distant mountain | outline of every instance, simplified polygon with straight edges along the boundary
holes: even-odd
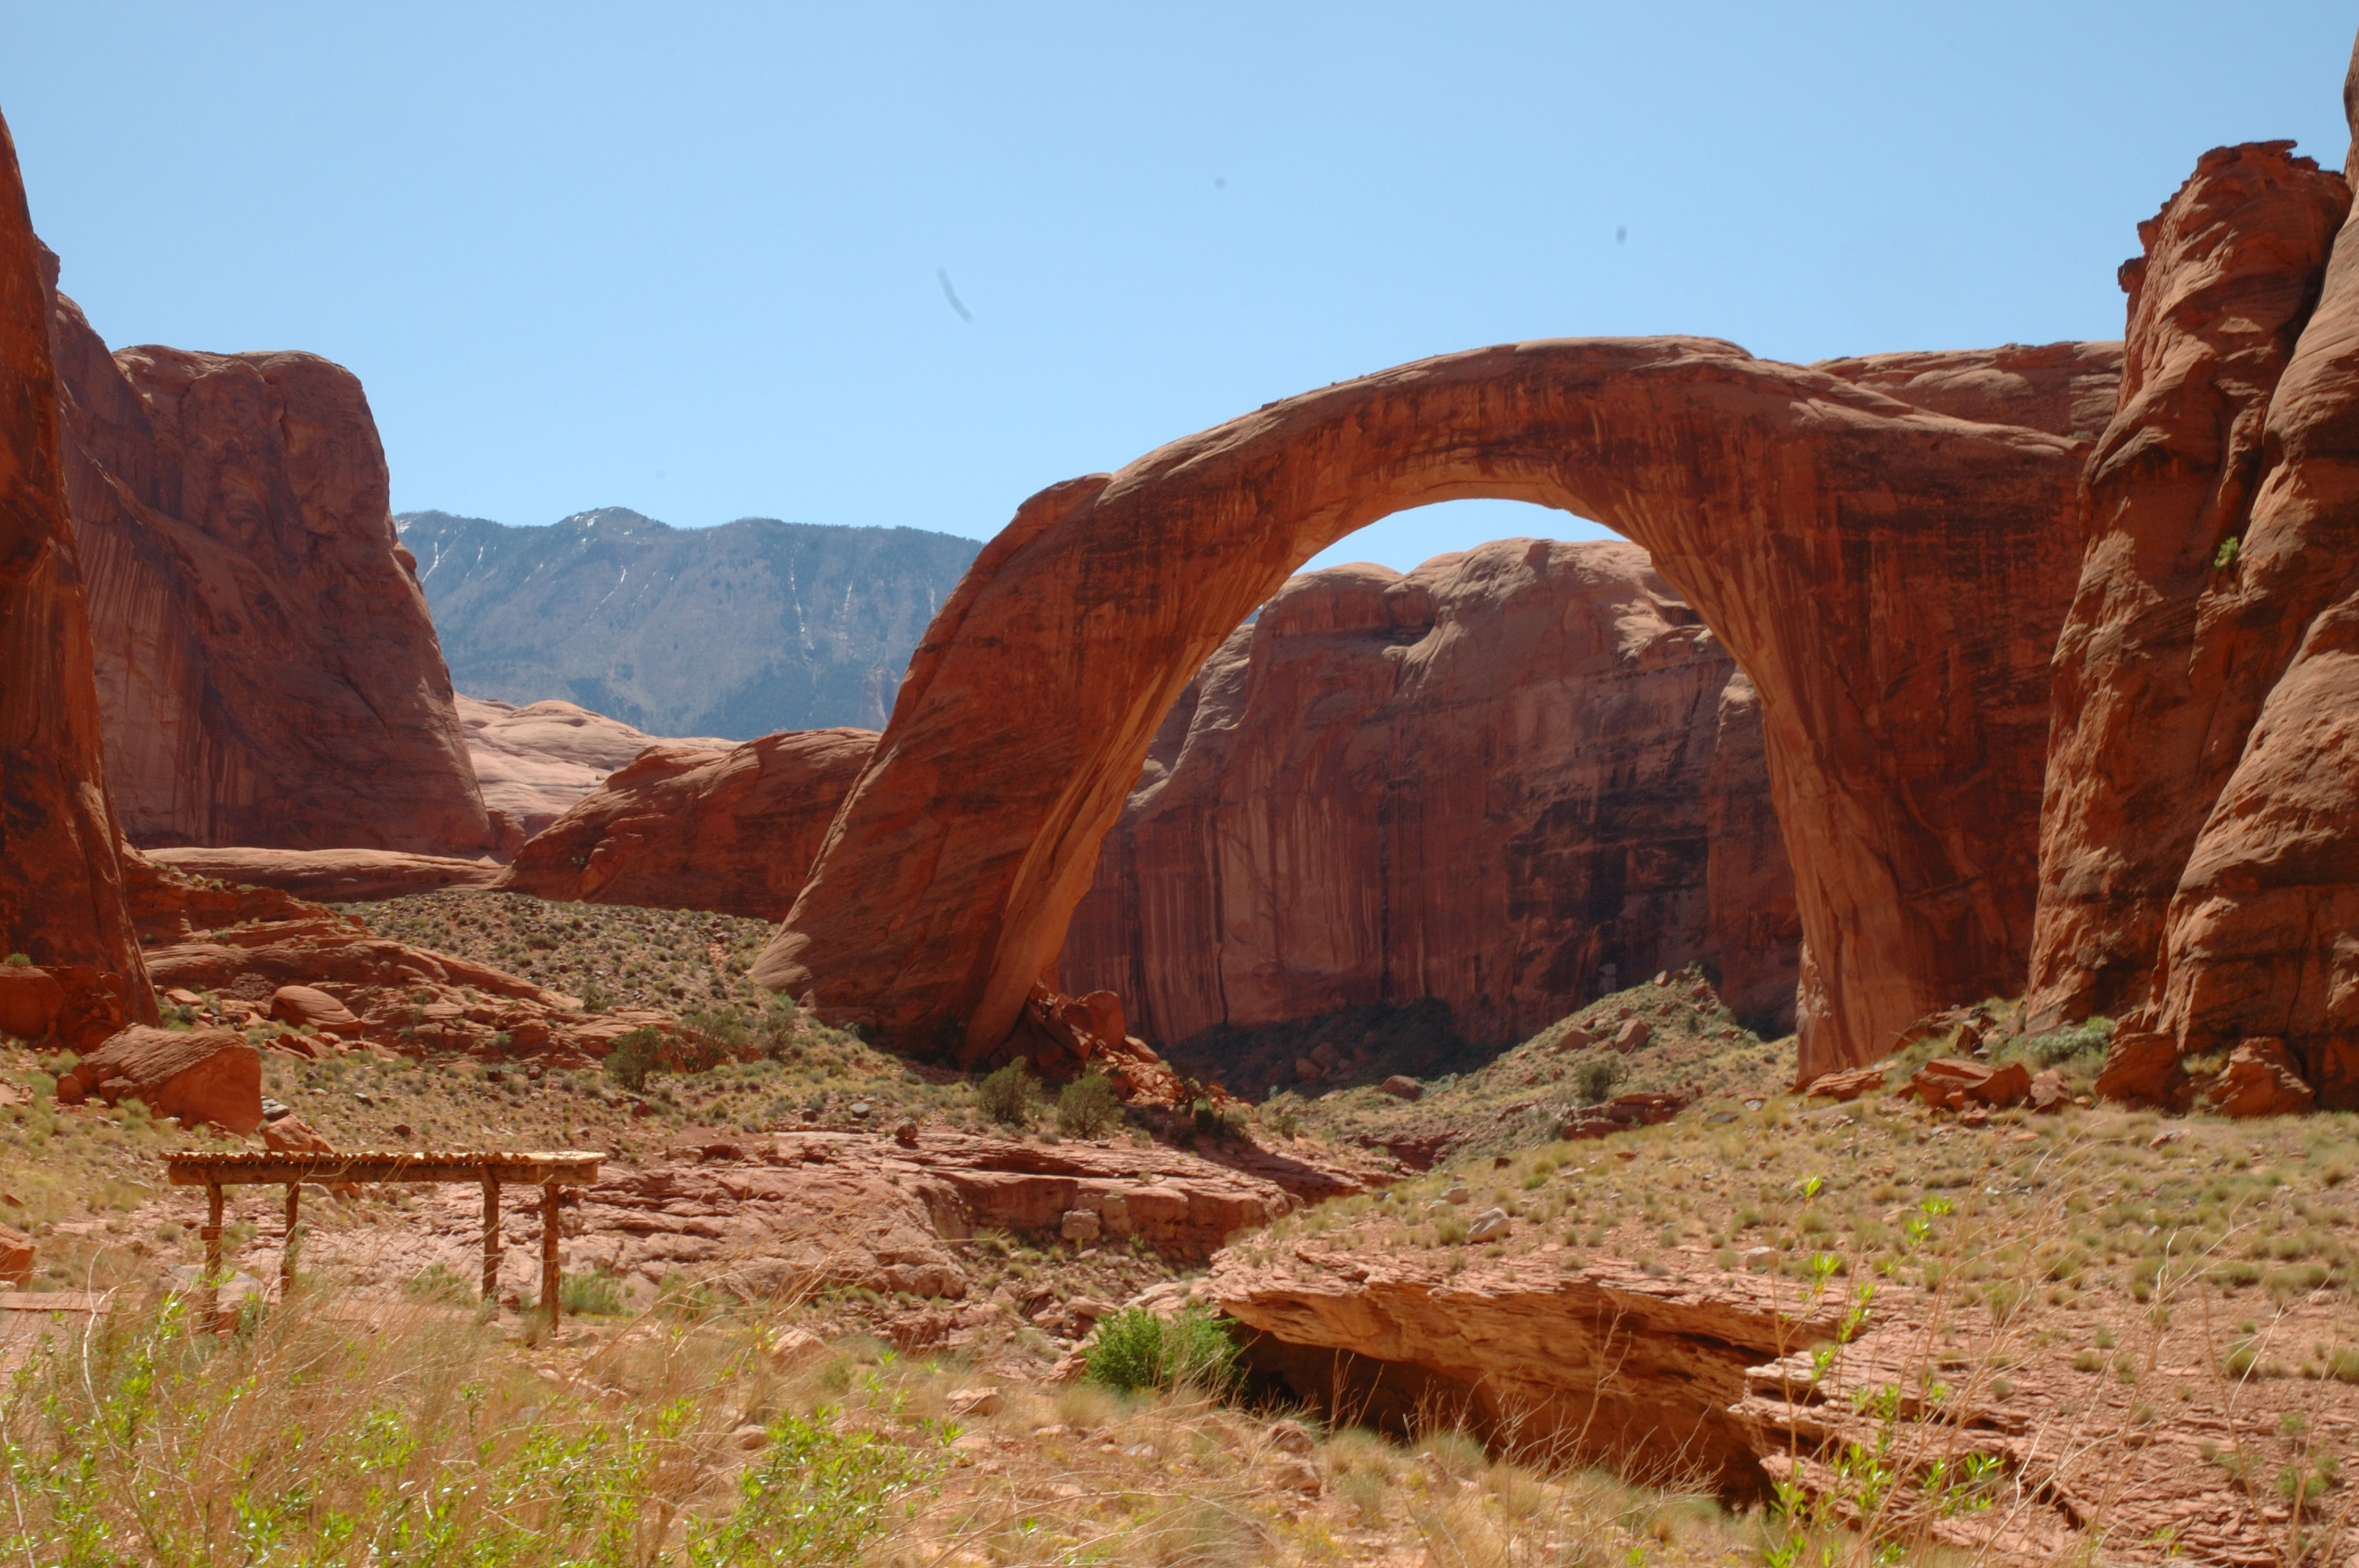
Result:
[[[454,685],[463,693],[520,705],[560,697],[652,734],[752,738],[774,731],[845,725],[881,729],[919,635],[982,546],[974,540],[913,529],[832,526],[748,518],[708,529],[678,529],[624,508],[601,508],[542,526],[515,526],[430,511],[398,514],[395,523],[417,566]]]

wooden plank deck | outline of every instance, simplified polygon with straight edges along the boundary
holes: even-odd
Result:
[[[596,1182],[604,1153],[589,1152],[355,1151],[332,1152],[220,1152],[184,1151],[165,1155],[170,1184],[201,1186],[305,1183],[427,1183],[494,1181],[501,1184],[580,1185]]]

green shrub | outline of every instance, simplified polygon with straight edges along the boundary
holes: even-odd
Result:
[[[582,998],[583,1011],[593,1013],[609,1011],[613,1004],[611,993],[603,982],[593,980],[585,988]]]
[[[1618,1056],[1608,1055],[1583,1062],[1576,1071],[1575,1082],[1583,1104],[1595,1105],[1608,1099],[1625,1076],[1625,1064]]]
[[[985,1114],[998,1124],[1018,1127],[1028,1122],[1038,1096],[1038,1086],[1030,1074],[1028,1063],[1019,1057],[984,1077],[977,1088],[978,1100]]]
[[[620,1316],[627,1312],[617,1278],[602,1271],[585,1274],[565,1274],[560,1276],[560,1299],[562,1311],[569,1315]]]
[[[2022,1047],[2022,1054],[2040,1066],[2060,1068],[2077,1064],[2093,1067],[2108,1046],[2114,1026],[2111,1020],[2099,1016],[2033,1037]]]
[[[709,1071],[745,1054],[750,1042],[750,1033],[743,1019],[732,1010],[700,1010],[681,1015],[679,1033],[673,1042],[673,1054],[681,1071],[693,1074]]]
[[[939,1451],[913,1450],[871,1431],[839,1431],[830,1423],[833,1412],[822,1407],[810,1421],[788,1413],[769,1425],[767,1451],[738,1479],[739,1504],[723,1521],[691,1533],[686,1559],[692,1568],[718,1568],[739,1564],[807,1564],[858,1562],[871,1539],[916,1511],[906,1495],[938,1479],[944,1466]]]
[[[757,1026],[758,1043],[763,1054],[772,1061],[786,1061],[799,1043],[801,1010],[790,997],[777,996],[767,1003]]]
[[[1056,1099],[1056,1123],[1061,1135],[1084,1139],[1103,1138],[1120,1120],[1125,1106],[1113,1082],[1103,1073],[1092,1068],[1064,1087]]]
[[[30,966],[32,961],[28,954],[21,952],[9,953],[5,958],[5,964],[18,966]]]
[[[1102,1323],[1084,1352],[1087,1379],[1116,1390],[1162,1389],[1183,1385],[1222,1391],[1239,1379],[1239,1350],[1223,1325],[1201,1308],[1186,1307],[1167,1320],[1144,1308],[1126,1308]]]
[[[626,1033],[614,1042],[603,1064],[604,1076],[623,1087],[635,1092],[642,1090],[661,1053],[663,1043],[661,1032],[650,1024]]]

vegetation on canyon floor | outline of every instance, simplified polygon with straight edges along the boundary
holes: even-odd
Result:
[[[1131,1312],[1100,1317],[1085,1384],[1041,1382],[1060,1346],[1025,1321],[1071,1301],[1115,1303],[1189,1275],[1147,1252],[985,1234],[964,1251],[972,1292],[1016,1310],[964,1346],[896,1356],[873,1337],[897,1305],[856,1288],[748,1305],[688,1286],[633,1317],[611,1280],[569,1276],[567,1306],[591,1319],[550,1343],[526,1315],[478,1312],[457,1279],[426,1280],[400,1303],[338,1296],[322,1277],[223,1338],[196,1335],[170,1295],[75,1330],[60,1318],[0,1405],[18,1530],[57,1542],[56,1562],[970,1563],[1603,1563],[1867,1561],[1935,1550],[1891,1512],[1908,1465],[1868,1399],[1860,1438],[1770,1511],[1734,1515],[1681,1476],[1614,1477],[1542,1449],[1485,1451],[1449,1423],[1383,1436],[1266,1405],[1267,1387],[1214,1399],[1201,1369],[1224,1361],[1200,1315],[1171,1330]],[[1239,1240],[1247,1260],[1338,1251],[1446,1278],[1543,1279],[1609,1263],[1657,1278],[1764,1277],[1833,1300],[1872,1285],[1881,1320],[1918,1322],[1943,1389],[1991,1411],[2112,1436],[2203,1431],[2202,1473],[2275,1519],[2303,1560],[2332,1561],[2356,1492],[2346,1468],[2359,1412],[2359,1117],[2234,1121],[2092,1107],[1954,1119],[1884,1094],[1833,1105],[1790,1094],[1791,1046],[1740,1029],[1690,972],[1607,997],[1511,1050],[1432,1076],[1413,1103],[1377,1087],[1378,1056],[1340,1081],[1279,1092],[1223,1130],[1282,1151],[1391,1146],[1440,1161],[1385,1190],[1316,1205]],[[912,1066],[774,1002],[743,980],[764,928],[710,917],[447,893],[355,908],[378,928],[491,963],[539,958],[545,984],[610,983],[623,1000],[701,1019],[710,1058],[657,1054],[636,1089],[603,1071],[356,1052],[313,1062],[266,1052],[266,1088],[338,1144],[589,1144],[634,1159],[708,1132],[924,1119],[1018,1138],[1148,1137],[1069,1086],[991,1094],[967,1076]],[[59,1107],[48,1092],[61,1058],[0,1042],[20,1103],[0,1108],[0,1215],[39,1236],[42,1288],[150,1286],[199,1255],[191,1195],[161,1190],[156,1155],[205,1135],[155,1122],[139,1105]],[[1554,1136],[1570,1110],[1629,1092],[1676,1092],[1690,1103],[1669,1123],[1571,1143]],[[2025,1040],[1992,1003],[1988,1049],[2086,1080],[2103,1052],[2103,1025]],[[318,1225],[401,1225],[401,1197],[317,1197]],[[834,1346],[809,1366],[785,1367],[767,1350],[792,1325],[818,1329]],[[256,1207],[233,1205],[231,1254],[257,1238]],[[533,947],[531,935],[579,921],[583,947]]]

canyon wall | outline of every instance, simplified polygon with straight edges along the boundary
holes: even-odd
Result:
[[[2242,748],[2251,715],[2223,712],[2226,687],[2244,676],[2236,638],[2216,634],[2243,576],[2235,561],[2261,480],[2269,403],[2314,307],[2335,228],[2352,203],[2345,181],[2277,143],[2212,150],[2157,216],[2139,226],[2144,253],[2121,271],[2129,299],[2120,402],[2091,457],[2085,478],[2088,542],[2074,601],[2059,641],[2042,825],[2041,875],[2030,1002],[2039,1025],[2095,1012],[2117,1016],[2147,1000],[2167,910],[2197,836]],[[2199,624],[2213,628],[2198,655]]]
[[[1792,1018],[1799,933],[1791,875],[1772,806],[1756,698],[1730,655],[1633,545],[1514,540],[1438,558],[1407,576],[1364,564],[1298,576],[1215,652],[1165,720],[1068,931],[1058,970],[1065,989],[1116,991],[1135,1033],[1168,1044],[1217,1024],[1273,1024],[1361,1003],[1446,1000],[1461,1033],[1480,1044],[1518,1040],[1614,987],[1702,958],[1739,1012],[1768,1025]]]
[[[55,258],[48,259],[65,473],[97,662],[98,706],[116,810],[136,844],[352,848],[472,855],[492,842],[425,600],[391,523],[383,449],[358,380],[327,360],[296,351],[218,355],[148,346],[110,353],[72,300],[55,293]]]
[[[45,1000],[43,1024],[78,1020],[97,1025],[156,1019],[155,1003],[125,899],[95,696],[95,658],[67,503],[45,284],[11,135],[0,121],[0,946],[49,972],[58,989]]]
[[[1603,521],[1639,545],[1752,678],[1808,952],[1799,1029],[1802,1075],[1871,1060],[1934,1007],[2021,986],[2030,944],[2051,653],[2081,564],[2077,489],[2085,434],[1966,420],[1826,372],[1758,360],[1723,341],[1662,338],[1528,342],[1442,356],[1309,393],[1034,496],[984,552],[919,644],[885,734],[756,978],[908,1050],[979,1061],[997,1048],[1059,948],[1166,714],[1207,658],[1304,560],[1356,528],[1405,507],[1472,495],[1532,502]],[[1997,350],[1985,368],[2048,393],[2010,402],[2054,425],[2077,423],[2100,346],[2050,356]]]

